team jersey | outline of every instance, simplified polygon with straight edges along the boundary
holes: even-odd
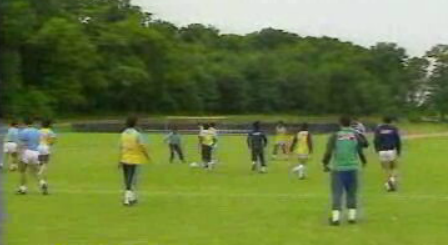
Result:
[[[10,127],[8,130],[6,135],[4,139],[5,142],[10,142],[19,143],[19,129],[16,127]]]
[[[399,154],[401,150],[401,141],[398,129],[394,126],[387,124],[383,124],[385,125],[381,125],[376,128],[375,133],[374,142],[376,151],[398,150],[397,151]]]
[[[216,135],[213,131],[209,130],[202,130],[199,135],[202,140],[201,141],[203,145],[212,146],[215,144],[216,140]]]
[[[247,141],[248,146],[252,149],[257,149],[257,150],[265,148],[267,146],[268,142],[267,138],[264,132],[260,131],[253,131],[248,134]]]
[[[172,132],[164,139],[169,143],[167,144],[174,145],[181,145],[181,141],[182,142],[180,134]]]
[[[147,162],[147,159],[144,153],[142,148],[145,144],[142,136],[136,129],[132,128],[127,128],[121,135],[121,162],[128,164],[143,164]]]
[[[300,155],[306,155],[310,154],[311,149],[310,148],[310,144],[309,139],[310,141],[310,135],[308,131],[301,131],[297,133],[296,138],[297,142],[296,140],[297,148],[296,146],[295,152]]]
[[[276,131],[275,142],[278,143],[283,143],[287,141],[287,131],[286,127],[282,126],[278,126],[276,127]]]
[[[40,144],[43,145],[50,146],[53,144],[56,137],[56,135],[52,129],[48,128],[44,128],[40,129],[40,131],[41,136],[40,139]]]
[[[37,151],[40,143],[40,140],[41,134],[38,129],[37,129],[33,127],[27,127],[19,132],[19,136],[18,136],[20,144],[23,145],[24,148],[28,150]]]
[[[360,142],[360,138],[356,131],[351,128],[343,128],[330,137],[327,147],[327,151],[325,155],[324,162],[326,164],[328,164],[332,157],[331,166],[332,171],[342,171],[355,170],[359,169],[360,165],[359,158],[365,163],[365,158],[362,152],[362,147]]]

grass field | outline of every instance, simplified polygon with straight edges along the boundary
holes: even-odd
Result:
[[[446,169],[445,154],[448,144],[448,138],[433,138],[413,140],[405,143],[405,153],[401,161],[401,190],[397,193],[385,193],[383,186],[383,176],[372,149],[368,149],[369,165],[362,174],[363,182],[361,193],[362,221],[354,226],[328,227],[327,220],[329,209],[329,190],[328,176],[322,172],[320,163],[326,136],[319,136],[316,140],[317,151],[309,168],[310,178],[302,182],[288,173],[292,163],[288,161],[271,161],[268,175],[252,174],[244,137],[222,137],[220,141],[219,158],[221,163],[214,172],[205,172],[200,169],[192,169],[185,165],[168,163],[166,146],[162,142],[162,135],[148,135],[154,162],[141,169],[139,186],[140,202],[136,207],[122,207],[121,202],[122,175],[117,168],[117,134],[86,134],[66,133],[60,135],[49,174],[52,194],[48,196],[41,196],[36,188],[31,188],[28,196],[18,196],[14,194],[18,181],[18,175],[14,173],[2,174],[7,216],[5,220],[3,239],[6,245],[243,245],[258,245],[335,244],[352,245],[365,244],[422,245],[445,244],[448,239],[448,181]],[[195,137],[191,136],[186,139],[189,162],[198,161]]]

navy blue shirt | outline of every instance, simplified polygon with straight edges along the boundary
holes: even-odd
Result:
[[[388,124],[384,124],[379,126],[378,126],[375,131],[375,135],[374,142],[376,151],[398,150],[397,151],[399,155],[401,152],[401,141],[399,133],[397,128],[394,126]]]
[[[268,143],[266,135],[261,131],[253,131],[249,133],[247,140],[248,146],[252,149],[262,149],[267,146],[267,142]]]

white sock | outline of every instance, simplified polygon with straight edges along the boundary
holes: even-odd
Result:
[[[19,190],[23,192],[26,192],[27,191],[27,187],[22,185],[22,186],[19,187]]]
[[[125,199],[126,201],[130,201],[131,200],[133,195],[132,191],[127,190],[125,193]]]
[[[351,220],[355,220],[357,215],[357,210],[355,209],[349,209],[348,212],[348,219]]]
[[[338,210],[333,210],[332,213],[332,221],[335,222],[339,221],[340,219],[340,211]]]
[[[304,177],[306,173],[306,169],[305,165],[301,164],[299,166],[299,175],[300,177]]]
[[[45,180],[40,180],[39,184],[40,182],[40,186],[43,186],[47,184]]]

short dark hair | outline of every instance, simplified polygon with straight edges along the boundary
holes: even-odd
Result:
[[[348,116],[341,116],[339,120],[339,122],[341,125],[341,126],[345,127],[349,127],[351,124],[351,118]]]
[[[253,124],[253,129],[255,130],[259,130],[260,128],[260,123],[261,125],[260,121],[255,121]]]
[[[385,116],[383,119],[383,122],[389,124],[393,122],[393,118],[389,116]]]
[[[307,131],[309,128],[309,124],[307,123],[303,123],[300,128],[302,131]]]
[[[213,122],[209,123],[210,127],[215,127],[217,125]]]
[[[206,123],[206,124],[203,125],[203,129],[206,130],[208,130],[210,127],[210,125]]]
[[[34,122],[32,118],[28,117],[27,118],[23,118],[25,119],[23,120],[25,125],[32,125]]]
[[[17,120],[13,120],[10,122],[10,126],[17,127],[19,124]]]
[[[132,128],[136,127],[136,126],[138,122],[138,117],[136,116],[129,116],[126,121],[126,127],[128,128]]]
[[[51,127],[52,123],[53,122],[49,119],[44,119],[43,121],[42,119],[41,126],[45,128]]]

